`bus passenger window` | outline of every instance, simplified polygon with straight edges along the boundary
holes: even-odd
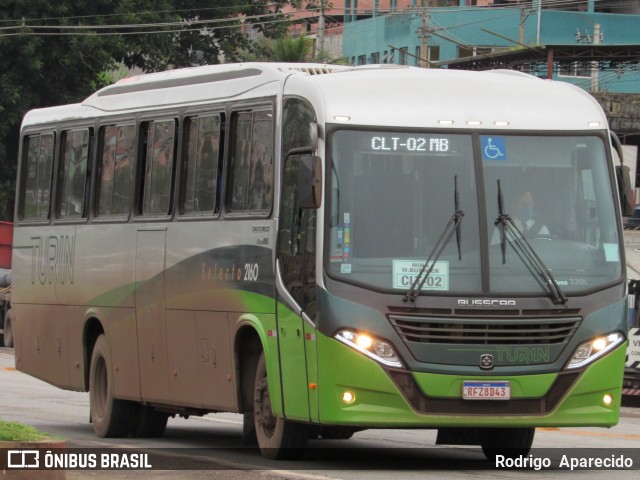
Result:
[[[86,216],[85,205],[85,189],[87,182],[87,167],[89,152],[90,133],[88,129],[82,129],[63,133],[62,140],[63,148],[59,174],[58,213],[59,218],[79,218]]]
[[[99,182],[97,215],[102,216],[128,216],[131,208],[131,191],[135,153],[135,125],[126,125],[122,126],[106,126],[102,131],[101,152],[98,159],[98,174]]]
[[[247,211],[267,212],[271,209],[273,181],[273,151],[274,147],[273,136],[273,115],[271,111],[239,112],[233,116],[231,167],[230,209],[234,212]]]
[[[29,136],[25,142],[25,146],[23,174],[23,186],[21,202],[23,219],[41,220],[48,219],[50,198],[54,145],[54,133],[48,133]]]
[[[182,210],[185,214],[193,213],[219,211],[217,202],[221,133],[221,115],[199,117],[189,118],[187,122],[187,142],[184,170]]]
[[[150,122],[148,126],[143,186],[143,197],[142,214],[169,214],[171,202],[171,191],[175,144],[175,120],[160,121]]]

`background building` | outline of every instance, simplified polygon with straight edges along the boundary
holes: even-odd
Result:
[[[343,54],[355,65],[370,64],[404,64],[435,68],[487,69],[506,68],[523,71],[537,76],[569,82],[593,93],[608,113],[611,125],[626,142],[638,144],[640,128],[640,1],[622,0],[486,0],[456,0],[452,1],[422,0],[344,0]]]

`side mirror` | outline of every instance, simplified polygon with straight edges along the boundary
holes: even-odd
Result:
[[[634,185],[632,185],[630,177],[630,170],[628,166],[624,166],[624,161],[622,145],[617,135],[611,130],[610,134],[612,145],[618,156],[620,164],[615,167],[616,178],[621,206],[622,216],[631,216],[634,212]]]
[[[316,151],[318,148],[319,128],[317,123],[312,121],[309,125],[309,138],[310,144],[309,146],[311,151]]]
[[[631,184],[629,167],[625,166],[616,166],[616,175],[621,205],[622,216],[630,216],[634,214],[634,206],[633,189]]]
[[[298,168],[298,204],[300,209],[317,209],[320,205],[322,197],[322,170],[320,157],[308,155],[304,155],[300,157]]]

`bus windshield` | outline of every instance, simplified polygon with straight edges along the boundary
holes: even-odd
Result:
[[[562,291],[568,293],[582,292],[605,286],[619,279],[622,269],[612,183],[603,139],[599,136],[557,135],[456,134],[429,132],[367,131],[338,130],[331,137],[331,150],[328,247],[326,251],[329,274],[334,278],[377,290],[404,293],[410,288],[456,209],[455,200],[456,192],[464,215],[458,231],[445,246],[423,284],[421,292],[479,294],[550,295],[544,279],[531,270],[531,264],[513,241],[523,237],[537,255]],[[500,215],[508,215],[521,234],[514,237],[502,231],[503,222],[498,222]],[[482,265],[490,271],[483,276]]]

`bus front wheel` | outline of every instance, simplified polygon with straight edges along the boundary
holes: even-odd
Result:
[[[528,455],[533,442],[535,432],[535,428],[485,428],[480,430],[480,438],[482,450],[488,460],[494,461],[497,455],[501,455],[507,458],[515,458]]]
[[[323,427],[320,435],[323,439],[346,440],[351,438],[357,430],[353,428],[345,427]]]
[[[101,334],[96,340],[91,358],[89,386],[90,390],[90,408],[91,420],[95,431],[98,436],[115,438],[128,436],[137,408],[135,402],[113,399],[113,384],[112,361],[109,347],[105,335]]]
[[[269,391],[265,357],[263,352],[257,366],[254,390],[254,419],[258,444],[262,453],[266,458],[275,459],[296,459],[301,457],[304,452],[309,434],[307,425],[289,421],[274,415],[272,411]]]

